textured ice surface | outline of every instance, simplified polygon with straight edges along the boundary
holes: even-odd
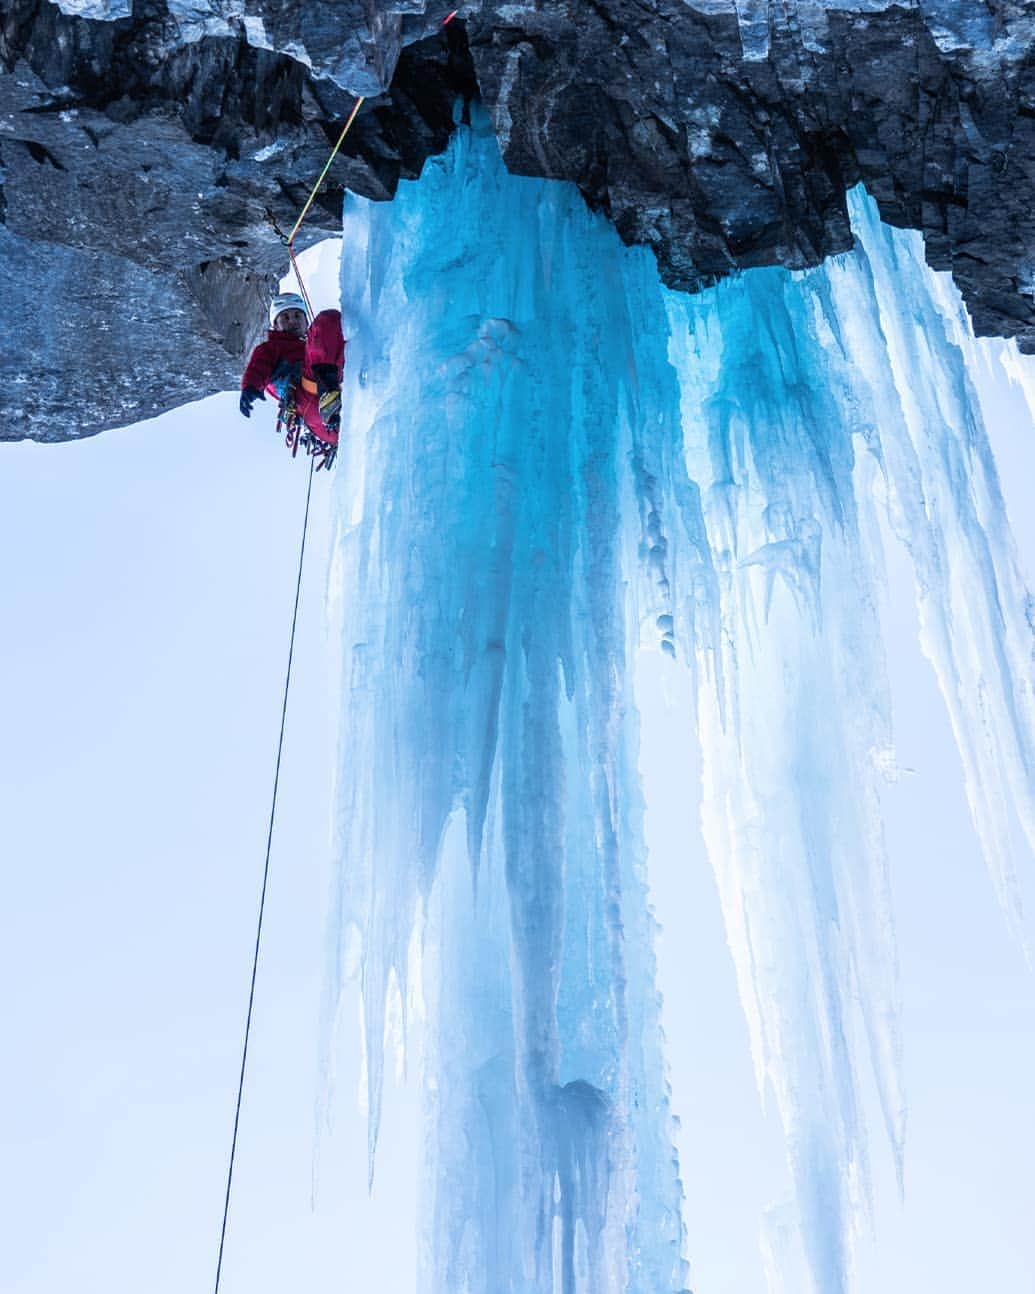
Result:
[[[834,1294],[844,1289],[849,1225],[866,1204],[866,1150],[856,1058],[868,1047],[876,1068],[890,1134],[897,1152],[904,1118],[897,1070],[896,973],[877,789],[877,758],[889,745],[879,622],[855,495],[855,444],[844,384],[852,365],[839,351],[826,277],[759,273],[701,299],[669,298],[672,358],[681,376],[683,429],[689,473],[701,487],[708,541],[716,573],[719,623],[714,678],[700,689],[699,716],[703,751],[705,829],[746,1010],[760,1086],[772,1088],[787,1136],[805,1246],[818,1291]],[[685,639],[678,588],[673,602],[677,643]]]
[[[973,338],[963,305],[947,277],[926,272],[919,236],[893,235],[880,226],[873,206],[856,193],[851,209],[862,252],[830,271],[835,303],[852,329],[845,331],[860,378],[858,398],[879,428],[878,450],[888,489],[891,524],[910,550],[916,575],[922,643],[935,668],[962,757],[970,808],[999,897],[1016,932],[1020,936],[1020,900],[1012,860],[1012,826],[1020,826],[1030,847],[1035,847],[1035,685],[1032,599],[1021,576],[979,405],[968,371],[978,364],[982,348]],[[850,308],[863,292],[872,296],[876,307],[866,317]],[[1006,351],[1020,370],[1017,353]]]
[[[334,1005],[350,962],[362,986],[373,1163],[388,1020],[422,989],[429,1022],[424,1291],[659,1291],[685,1288],[680,1200],[654,978],[629,661],[644,640],[695,675],[706,829],[761,1087],[779,1109],[795,1186],[797,1216],[769,1223],[768,1251],[803,1250],[816,1294],[850,1290],[853,1240],[867,1213],[866,1059],[875,1076],[890,1145],[901,1163],[906,1110],[899,1073],[897,976],[878,794],[892,762],[877,595],[882,561],[874,510],[879,496],[914,560],[924,635],[962,750],[971,805],[1003,903],[1016,912],[1008,839],[1011,812],[1026,831],[1032,826],[1032,628],[979,411],[966,374],[971,336],[954,291],[925,267],[918,237],[884,229],[861,194],[852,196],[858,250],[808,274],[757,270],[690,299],[662,289],[649,252],[626,249],[569,187],[506,175],[491,136],[476,124],[387,205],[348,199],[342,293],[351,339],[332,593],[343,647]],[[667,1004],[667,1027],[679,1028],[679,1003]]]
[[[506,176],[491,135],[465,132],[388,206],[351,200],[346,212],[343,300],[362,325],[350,344],[348,451],[339,474],[344,518],[334,587],[344,592],[344,723],[341,772],[342,928],[360,932],[372,1134],[377,1130],[386,999],[395,983],[405,999],[412,924],[427,910],[424,977],[434,1040],[427,1077],[432,1099],[425,1288],[447,1290],[622,1289],[647,1292],[684,1289],[678,1182],[665,1089],[641,838],[636,729],[624,663],[639,626],[627,618],[623,572],[636,567],[637,515],[627,463],[644,428],[675,418],[678,388],[667,360],[660,288],[640,257],[641,299],[625,290],[627,254],[587,211],[574,189]]]

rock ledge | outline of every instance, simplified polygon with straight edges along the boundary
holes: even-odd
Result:
[[[1035,352],[1035,0],[793,3],[789,0],[565,0],[467,4],[449,25],[422,0],[60,0],[0,0],[0,247],[11,282],[0,317],[3,438],[68,439],[142,418],[237,383],[242,358],[261,326],[265,293],[283,259],[271,218],[288,228],[358,92],[369,97],[305,229],[307,241],[337,232],[344,188],[385,200],[448,141],[456,98],[480,95],[490,112],[506,163],[515,172],[573,181],[628,242],[650,245],[668,284],[691,291],[739,269],[775,264],[801,269],[851,245],[844,192],[863,181],[890,223],[923,231],[930,264],[953,272],[980,333],[1017,337],[1022,349]]]

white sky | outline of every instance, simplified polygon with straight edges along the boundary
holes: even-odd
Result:
[[[0,1077],[0,1288],[12,1294],[180,1294],[212,1285],[265,835],[306,472],[275,440],[269,403],[247,424],[226,394],[121,432],[58,446],[0,445],[0,538],[4,546],[0,800],[5,845],[0,940],[5,1055]],[[899,763],[912,771],[887,789],[885,808],[904,981],[906,1082],[911,1107],[903,1208],[875,1125],[876,1242],[862,1257],[862,1291],[1034,1294],[1035,982],[1007,937],[966,813],[958,761],[934,682],[916,647],[909,576],[898,558],[890,582],[888,629]],[[341,1052],[336,1130],[323,1144],[316,1207],[311,1198],[334,717],[327,706],[323,598],[328,545],[329,481],[317,476],[251,1060],[223,1285],[225,1294],[413,1289],[414,1177],[419,1131],[413,1081],[390,1088],[374,1200],[366,1199],[365,1126],[355,1100],[359,1071],[355,1029]],[[645,685],[654,902],[664,929],[659,953],[696,1294],[766,1294],[758,1245],[759,1215],[788,1192],[779,1132],[759,1109],[730,960],[687,786],[695,775],[684,727]],[[992,433],[1029,572],[1035,569],[1035,527],[1028,498],[1035,470],[1035,428],[1019,400],[1002,407]]]

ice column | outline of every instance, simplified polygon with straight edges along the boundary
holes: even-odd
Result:
[[[923,635],[959,740],[972,812],[1006,908],[1020,924],[1011,857],[1016,834],[1035,838],[1035,691],[1031,600],[1019,574],[967,362],[974,344],[956,295],[925,266],[918,237],[882,228],[864,197],[851,195],[857,250],[806,274],[756,270],[691,299],[662,289],[650,253],[626,248],[570,187],[506,175],[488,128],[477,119],[389,205],[348,199],[342,300],[349,337],[333,595],[343,643],[333,1004],[350,958],[362,985],[373,1162],[387,1019],[412,993],[411,961],[420,950],[429,1026],[426,1084],[429,1100],[423,1291],[665,1291],[685,1288],[680,1196],[663,1059],[642,837],[637,722],[627,663],[643,640],[694,671],[704,776],[702,811],[762,1091],[773,1096],[786,1134],[800,1242],[815,1294],[848,1294],[854,1239],[868,1207],[866,1072],[872,1070],[890,1144],[901,1170],[906,1105],[900,1082],[896,959],[880,811],[881,776],[893,763],[878,604],[882,567],[874,479],[914,563]]]
[[[672,420],[679,401],[666,354],[661,291],[648,253],[631,258],[571,188],[507,176],[490,135],[476,125],[388,205],[350,199],[345,218],[345,311],[352,320],[339,545],[333,587],[341,593],[345,650],[340,802],[342,841],[339,930],[359,938],[373,1140],[376,1136],[386,1000],[406,996],[410,934],[421,921],[431,1038],[427,1085],[432,1097],[423,1288],[434,1290],[664,1291],[684,1289],[680,1197],[663,1068],[641,838],[636,723],[625,672],[629,635],[624,572],[640,546],[640,517],[625,467],[649,424]]]

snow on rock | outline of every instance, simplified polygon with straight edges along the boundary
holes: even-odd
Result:
[[[96,20],[113,21],[131,16],[132,11],[132,0],[51,0],[63,14]]]

